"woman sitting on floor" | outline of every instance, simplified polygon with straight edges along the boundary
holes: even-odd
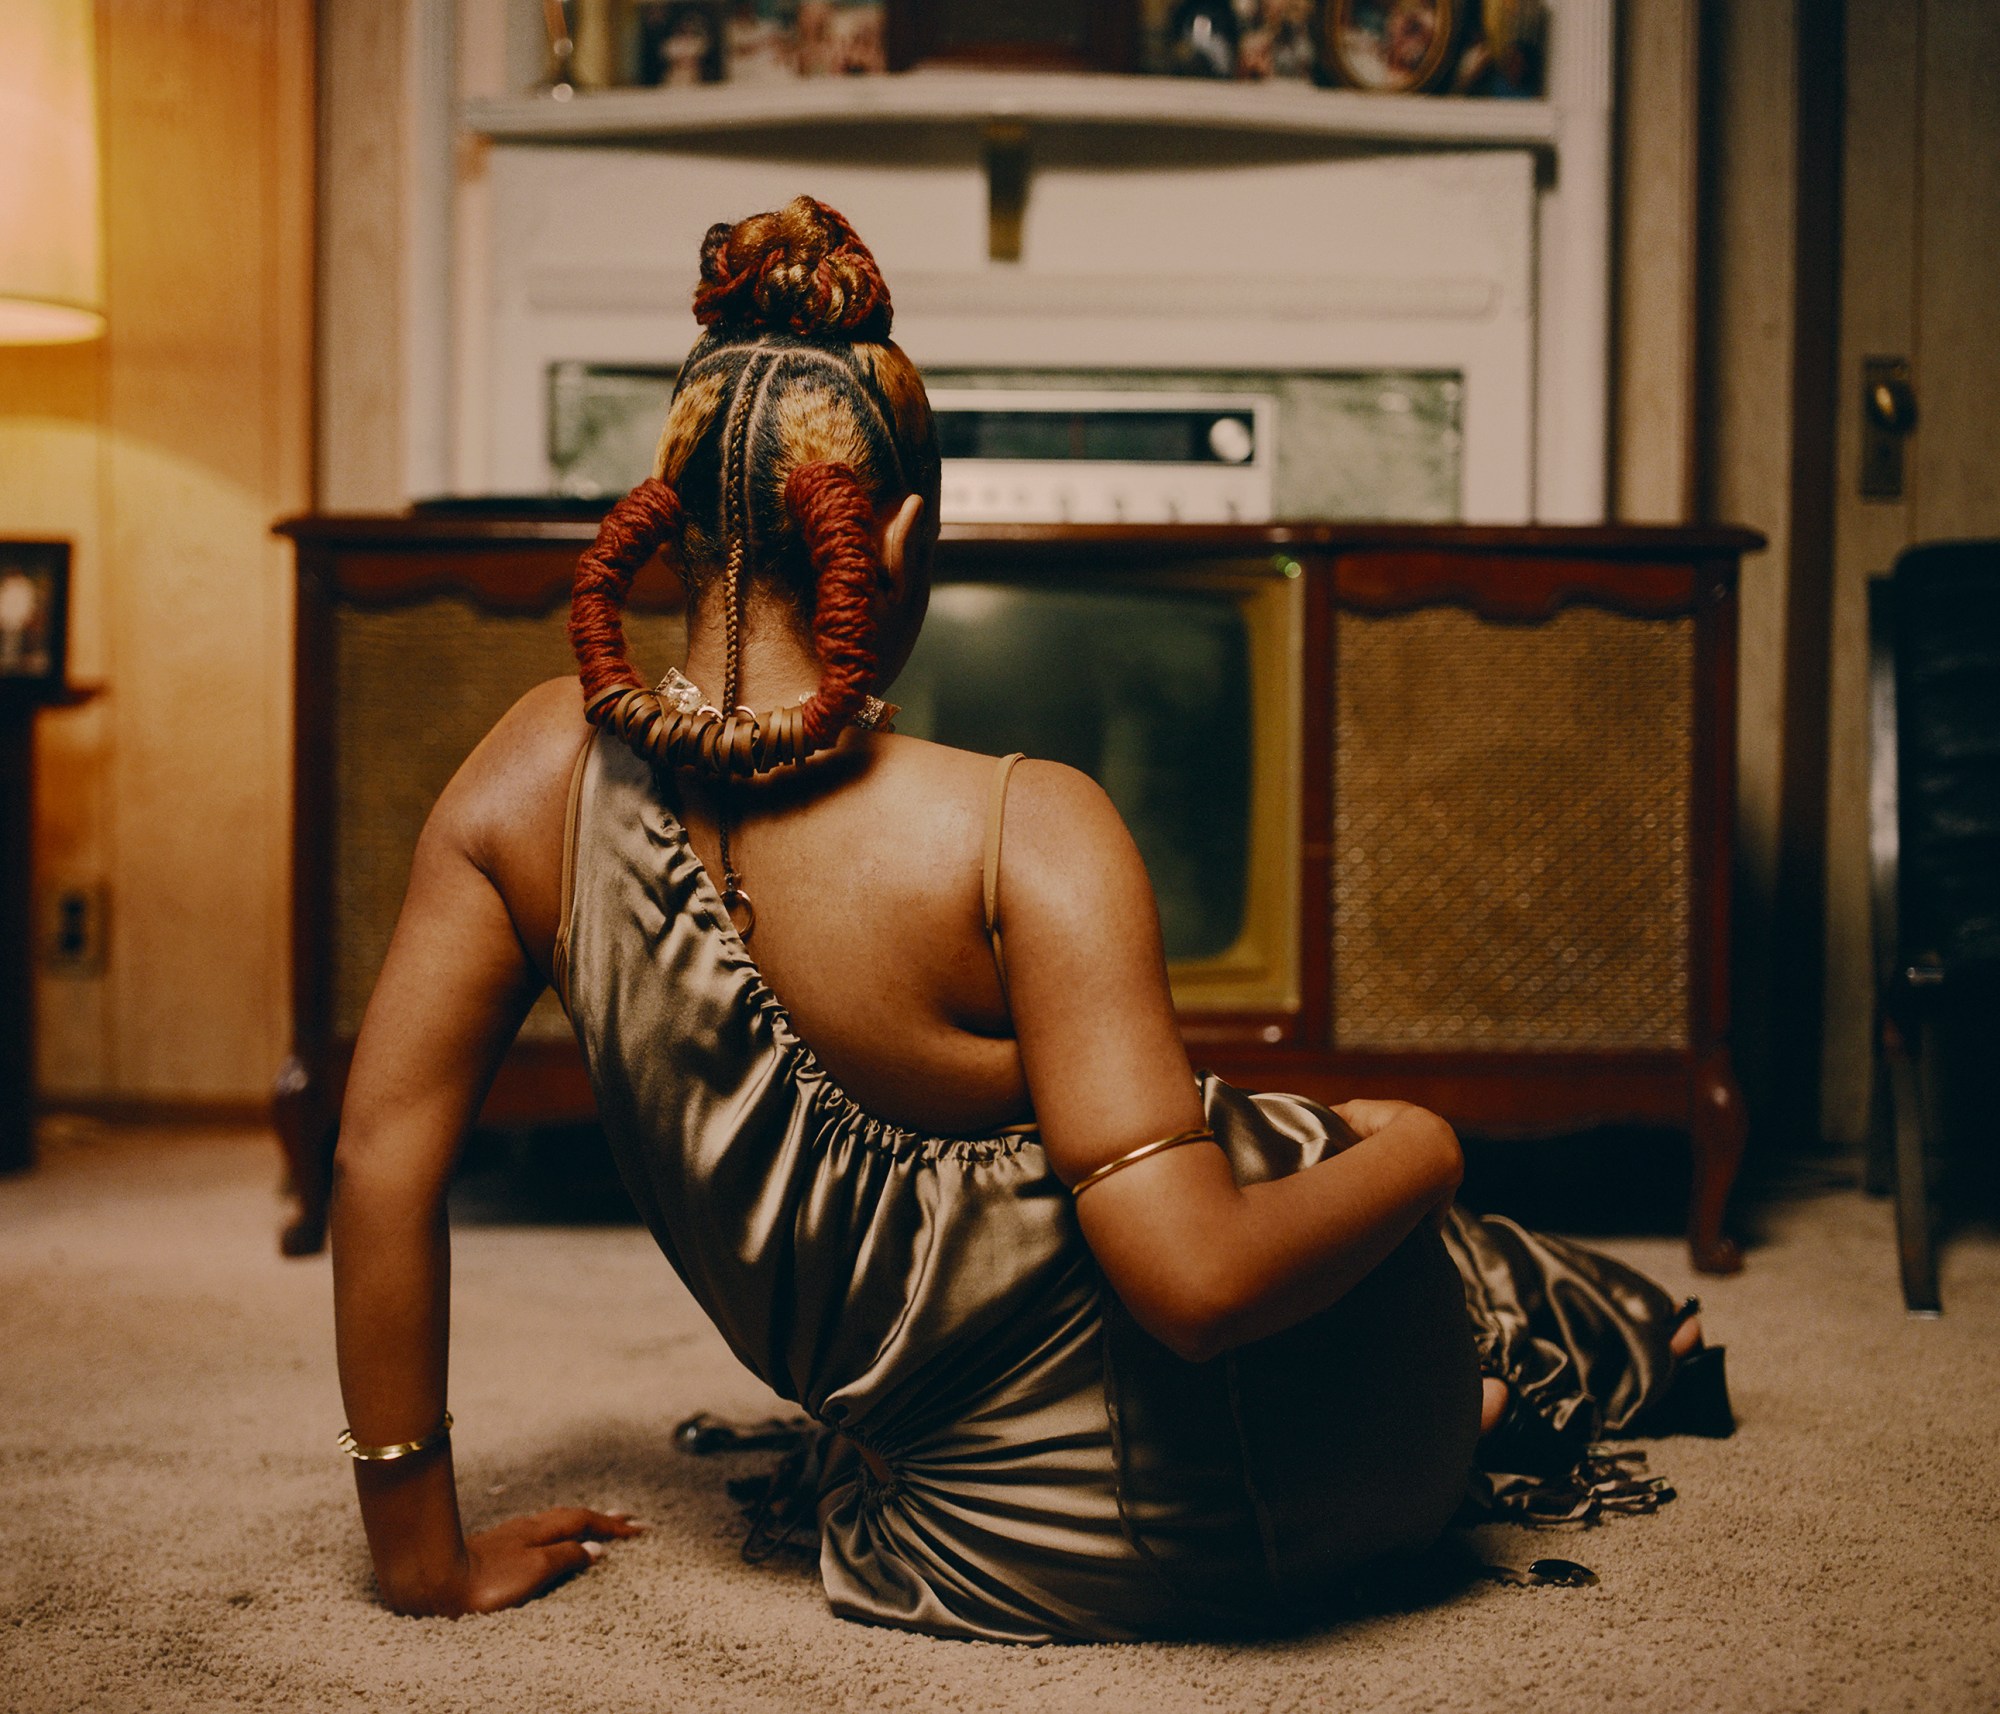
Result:
[[[1660,1493],[1589,1450],[1599,1434],[1727,1427],[1717,1358],[1659,1287],[1601,1256],[1452,1211],[1461,1153],[1442,1119],[1403,1102],[1250,1095],[1192,1072],[1175,1025],[1153,897],[1133,843],[1102,791],[1078,772],[891,736],[876,696],[906,661],[925,614],[939,484],[938,444],[921,380],[890,337],[890,298],[868,250],[836,213],[808,199],[707,235],[694,311],[706,332],[682,368],[653,476],[617,506],[579,569],[571,626],[582,674],[525,696],[468,760],[433,810],[353,1064],[339,1149],[334,1224],[339,1358],[361,1504],[382,1596],[404,1613],[459,1613],[520,1603],[579,1570],[636,1525],[617,1515],[560,1509],[463,1536],[446,1429],[447,1182],[460,1141],[521,1018],[546,982],[567,1005],[626,1185],[669,1260],[743,1362],[822,1425],[789,1473],[816,1517],[826,1595],[841,1615],[946,1635],[1007,1640],[1135,1638],[1293,1623],[1327,1607],[1364,1570],[1423,1550],[1468,1500],[1566,1516],[1656,1504]],[[633,575],[657,551],[681,571],[691,600],[685,668],[648,691],[626,659],[618,614]]]

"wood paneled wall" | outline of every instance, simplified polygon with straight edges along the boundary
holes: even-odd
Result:
[[[266,1091],[285,1043],[289,720],[290,551],[267,533],[273,520],[310,504],[313,25],[311,1],[99,0],[98,29],[108,333],[96,346],[0,351],[0,525],[7,533],[61,535],[75,543],[73,677],[106,687],[94,705],[41,720],[37,867],[44,897],[70,884],[101,887],[109,904],[108,958],[100,975],[44,977],[40,985],[42,1085],[49,1095],[141,1102],[253,1103]]]
[[[1620,519],[1742,522],[1767,534],[1769,548],[1745,559],[1741,603],[1737,905],[1738,1045],[1760,1141],[1808,1142],[1816,1129],[1822,936],[1866,935],[1866,896],[1825,894],[1827,664],[1830,615],[1831,340],[1838,223],[1832,201],[1837,61],[1842,0],[1775,0],[1743,7],[1702,0],[1627,0],[1621,11],[1621,85],[1613,489]]]
[[[329,510],[395,509],[404,502],[403,368],[406,325],[401,257],[407,170],[405,90],[406,0],[320,0],[319,242],[318,486],[320,503]]]
[[[1623,11],[1619,44],[1618,157],[1614,194],[1616,234],[1611,482],[1613,516],[1627,522],[1687,522],[1694,517],[1695,383],[1699,238],[1701,25],[1699,0],[1629,0]]]
[[[320,62],[318,476],[320,503],[326,510],[397,510],[413,498],[449,491],[482,462],[485,438],[480,416],[489,309],[481,270],[490,214],[486,189],[487,144],[456,132],[457,102],[525,86],[546,47],[540,8],[504,0],[318,0]]]
[[[1768,550],[1745,559],[1741,594],[1738,879],[1739,1028],[1745,1076],[1760,1120],[1767,1112],[1772,919],[1781,839],[1786,585],[1790,546],[1789,481],[1792,427],[1789,414],[1793,320],[1794,125],[1797,113],[1791,0],[1770,0],[1762,5],[1710,8],[1704,186],[1708,227],[1702,278],[1703,319],[1696,483],[1697,516],[1747,522],[1768,536]]]

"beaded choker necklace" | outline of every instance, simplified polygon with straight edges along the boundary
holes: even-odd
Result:
[[[634,746],[658,763],[706,761],[720,788],[732,773],[747,775],[762,767],[803,759],[801,707],[807,699],[761,715],[740,704],[730,715],[708,702],[700,688],[677,669],[670,667],[652,693],[629,689],[607,694],[621,699],[648,698],[659,716]],[[723,871],[722,902],[741,938],[747,942],[755,928],[756,911],[736,872],[731,851],[730,818],[725,804],[719,804],[718,833]],[[865,731],[892,732],[898,706],[870,694],[849,723]]]
[[[707,700],[700,688],[676,668],[669,668],[654,692],[664,707],[684,716],[709,715],[720,721],[724,718],[722,712]],[[850,724],[867,731],[894,731],[891,723],[899,710],[898,706],[871,695],[864,698],[861,708],[852,716]],[[764,723],[775,723],[777,715],[757,716],[740,706],[737,714]],[[810,698],[801,696],[793,706],[801,706]]]

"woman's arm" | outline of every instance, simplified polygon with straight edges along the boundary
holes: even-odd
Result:
[[[1032,762],[1018,770],[1009,808],[999,910],[1015,1027],[1044,1143],[1057,1173],[1069,1184],[1139,1145],[1202,1123],[1203,1114],[1171,1005],[1155,903],[1138,852],[1107,798],[1081,774]],[[1077,1200],[1082,1230],[1115,1290],[1142,1325],[1182,1355],[1199,1360],[1290,1326],[1334,1302],[1369,1272],[1455,1191],[1463,1167],[1456,1137],[1441,1118],[1403,1103],[1355,1102],[1345,1110],[1362,1140],[1328,1160],[1286,1179],[1239,1188],[1219,1147],[1203,1144],[1174,1149],[1100,1181]]]
[[[335,1163],[332,1220],[337,1352],[348,1427],[363,1446],[409,1441],[430,1434],[444,1418],[449,1314],[449,1255],[444,1196],[461,1141],[541,981],[484,859],[495,819],[512,817],[517,828],[546,822],[549,792],[557,793],[552,850],[560,854],[562,772],[511,716],[446,789],[420,838],[405,902],[360,1035],[348,1084]],[[466,1541],[458,1514],[449,1443],[429,1452],[389,1463],[355,1463],[355,1477],[378,1583],[386,1603],[401,1612],[452,1614],[516,1605],[588,1565],[603,1538],[634,1533],[636,1526],[612,1516],[570,1508],[515,1521]]]

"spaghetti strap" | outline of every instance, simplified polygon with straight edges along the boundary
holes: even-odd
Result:
[[[1006,798],[1011,774],[1015,765],[1024,759],[1023,753],[1015,752],[1000,758],[994,774],[988,808],[983,871],[983,901],[984,921],[1004,997],[1007,984],[998,923],[998,890]]]
[[[580,747],[571,771],[565,813],[559,916],[551,960],[553,985],[566,1013],[570,1010],[568,977],[570,925],[574,907],[575,867],[580,803],[585,772],[596,734],[591,728]]]

